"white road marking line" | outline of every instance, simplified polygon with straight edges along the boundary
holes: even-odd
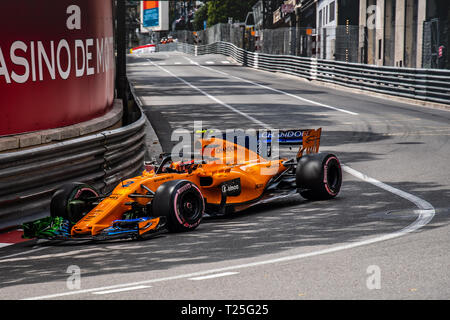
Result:
[[[151,286],[139,285],[140,286],[128,287],[124,288],[116,289],[101,291],[92,292],[92,294],[100,295],[107,294],[115,293],[120,292],[136,290],[142,289],[151,288]]]
[[[211,279],[215,278],[228,276],[232,275],[239,274],[239,272],[223,272],[225,273],[212,274],[214,275],[201,276],[197,277],[189,278],[189,280],[197,281]]]
[[[233,75],[204,66],[197,64],[200,67],[219,73],[241,81],[249,83],[253,85],[285,95],[301,101],[316,105],[321,107],[330,109],[344,113],[357,116],[359,114],[355,112],[350,111],[340,108],[335,107],[308,99],[274,88],[254,82],[250,80],[238,77]]]
[[[388,239],[400,236],[407,233],[414,231],[426,225],[431,221],[435,214],[435,208],[428,202],[418,197],[401,190],[393,187],[368,176],[350,167],[343,165],[343,170],[352,175],[366,182],[376,186],[398,196],[411,202],[415,204],[420,210],[416,210],[418,217],[414,223],[403,229],[395,233],[384,236]]]
[[[195,65],[199,65],[199,63],[187,57],[183,57],[190,62],[190,63]]]
[[[77,290],[75,291],[69,290],[65,292],[57,294],[53,294],[37,297],[28,298],[22,299],[20,300],[40,300],[56,298],[78,294],[83,294],[87,293],[100,292],[110,290],[115,290],[121,288],[133,288],[130,286],[137,287],[144,286],[143,284],[139,283],[138,284],[132,283],[125,283],[127,284],[122,284],[110,286],[93,288],[89,289]],[[150,287],[152,286],[145,285],[145,287]]]
[[[207,61],[204,63],[209,64],[214,64],[214,62],[212,61]]]
[[[8,261],[9,260],[3,261],[6,259],[18,256],[27,254],[32,253],[49,248],[51,247],[37,247],[39,248],[32,249],[27,251],[21,252],[18,253],[5,256],[1,256],[0,258],[0,262],[11,262],[10,260]]]
[[[406,235],[419,229],[431,221],[435,214],[435,209],[430,203],[411,194],[385,184],[375,179],[369,177],[347,166],[343,166],[345,171],[364,181],[374,185],[414,203],[420,209],[417,211],[418,216],[414,222],[399,231],[365,240],[350,243],[329,248],[306,253],[259,261],[245,264],[235,265],[213,269],[192,273],[154,279],[100,288],[96,288],[84,290],[72,291],[23,299],[26,300],[38,300],[56,298],[64,296],[87,293],[96,291],[134,286],[146,285],[153,283],[176,280],[180,279],[198,277],[210,274],[216,274],[241,269],[297,260],[341,251],[372,244]]]
[[[165,72],[169,74],[193,89],[195,89],[215,102],[243,116],[257,124],[264,127],[269,128],[266,124],[239,110],[211,95],[199,88],[193,85],[187,81],[179,77],[170,71],[156,64],[149,59],[148,60],[152,65],[157,67]]]
[[[174,64],[177,65],[181,65],[183,63],[179,62],[175,62]]]
[[[415,204],[420,209],[415,213],[419,213],[415,223],[398,232],[387,235],[386,239],[393,238],[418,229],[423,226],[429,223],[435,214],[435,209],[431,204],[424,200],[413,195],[385,184],[373,178],[367,176],[347,166],[343,165],[343,169],[347,172],[362,180],[403,198]],[[283,91],[262,85],[249,80],[244,79],[219,71],[221,73],[240,80],[244,81],[272,90],[294,97],[301,98],[291,94],[283,92]],[[271,127],[266,124],[252,117],[247,115],[247,118],[258,124],[267,127]],[[232,107],[230,109],[242,115],[246,114]],[[207,67],[196,64],[200,67],[214,71],[217,70]],[[188,82],[172,74],[172,75],[181,80],[185,83],[191,86]],[[349,111],[338,109],[341,111],[358,115],[357,113],[353,113]],[[204,93],[215,100],[216,98],[209,95],[210,94]],[[337,109],[335,107],[327,106],[333,109]],[[310,101],[314,103],[316,102]]]
[[[225,64],[229,64],[232,62],[224,60],[222,61],[221,62],[221,63]]]
[[[108,287],[66,292],[28,298],[22,300],[38,300],[54,298],[71,295],[80,294],[96,291],[133,286],[147,285],[153,283],[189,278],[198,277],[210,274],[227,272],[232,270],[236,270],[278,263],[298,260],[302,259],[341,251],[368,245],[396,238],[418,230],[430,222],[433,218],[435,214],[435,209],[430,203],[418,197],[401,190],[393,187],[381,182],[343,164],[343,170],[359,179],[376,186],[405,199],[411,202],[417,206],[419,210],[415,211],[418,215],[415,221],[406,227],[398,231],[369,239],[350,243],[307,253],[292,255],[243,264],[235,265],[192,273],[166,277],[130,283],[122,284]],[[190,86],[184,79],[174,76]],[[267,126],[267,125],[249,116],[249,117]],[[154,63],[150,61],[154,66]]]

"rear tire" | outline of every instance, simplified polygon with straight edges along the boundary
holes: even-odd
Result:
[[[333,198],[337,196],[340,190],[342,183],[342,169],[338,158],[332,154],[318,153],[303,156],[298,162],[296,170],[296,183],[301,195],[305,198],[311,200],[325,200]]]
[[[165,216],[167,220],[167,226],[170,232],[178,232],[194,230],[201,222],[205,208],[205,204],[203,196],[199,188],[193,183],[186,180],[173,180],[160,185],[156,191],[155,196],[152,202],[152,207],[153,215],[158,216]]]
[[[88,198],[94,198],[99,196],[99,192],[93,187],[87,184],[78,182],[66,183],[53,194],[50,205],[50,213],[52,217],[61,217],[68,220],[72,223],[76,223],[95,207],[92,200],[88,200]],[[73,201],[78,202],[74,205]]]

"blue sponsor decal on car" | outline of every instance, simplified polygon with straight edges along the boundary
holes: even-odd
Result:
[[[122,187],[127,187],[135,182],[131,180],[125,183],[122,183]]]
[[[270,130],[258,132],[260,141],[267,143],[272,143],[274,140],[281,144],[301,144],[303,140],[303,134],[305,130],[291,129],[289,130],[282,130],[270,131]]]

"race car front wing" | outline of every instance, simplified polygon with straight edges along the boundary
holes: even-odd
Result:
[[[29,239],[33,238],[55,240],[95,240],[126,239],[143,239],[155,236],[166,231],[166,217],[143,217],[135,219],[119,220],[115,220],[110,227],[105,228],[98,235],[92,235],[86,234],[73,236],[70,231],[73,225],[67,220],[61,217],[47,217],[23,224],[23,238]]]

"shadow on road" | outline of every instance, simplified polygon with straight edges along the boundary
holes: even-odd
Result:
[[[211,263],[230,262],[234,260],[257,258],[262,255],[287,253],[291,250],[310,250],[362,240],[397,231],[407,226],[416,219],[415,206],[409,202],[392,195],[380,189],[346,175],[346,180],[340,195],[335,199],[327,201],[309,202],[298,196],[293,196],[270,203],[257,205],[230,217],[206,219],[196,231],[184,233],[168,234],[152,239],[143,241],[75,242],[51,242],[44,245],[49,247],[35,253],[0,260],[0,287],[57,281],[65,281],[69,275],[65,272],[70,265],[78,265],[81,269],[82,277],[106,275],[123,275],[128,273],[158,271],[169,271],[180,266],[192,266],[192,271],[201,271],[200,263]],[[399,187],[426,198],[432,197],[439,185],[402,182]],[[449,224],[448,215],[441,218],[435,227],[431,222],[424,230]],[[20,251],[31,249],[32,244],[21,244]],[[450,191],[446,190],[444,194],[450,198]]]

